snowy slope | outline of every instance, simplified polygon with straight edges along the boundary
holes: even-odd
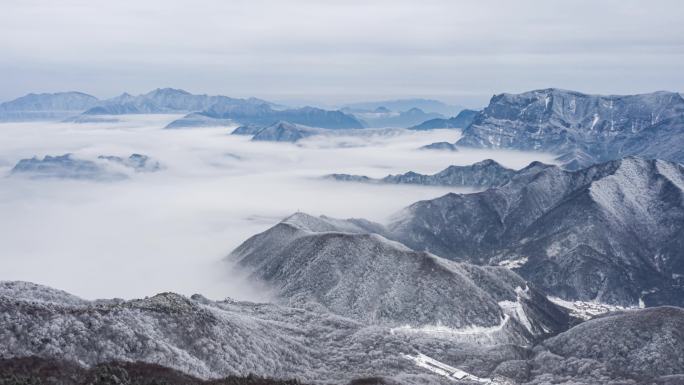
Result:
[[[419,250],[428,250],[450,259],[471,261],[481,264],[506,264],[510,261],[525,261],[513,263],[516,271],[551,294],[567,299],[588,300],[634,306],[642,299],[648,305],[681,304],[682,294],[681,276],[684,271],[684,191],[684,167],[678,164],[630,157],[601,164],[574,172],[568,172],[554,166],[534,164],[519,172],[505,185],[479,193],[466,195],[450,194],[434,200],[419,202],[406,209],[390,226],[389,236]]]
[[[345,221],[314,217],[298,213],[268,230],[249,239],[235,250],[230,256],[257,278],[273,286],[285,303],[298,306],[312,302],[334,313],[359,320],[365,323],[386,325],[394,327],[422,328],[442,326],[451,330],[468,330],[472,328],[501,328],[502,323],[506,326],[498,338],[524,341],[545,333],[565,329],[570,321],[566,315],[542,296],[519,297],[517,288],[526,286],[525,281],[508,269],[496,267],[482,267],[446,260],[425,252],[417,252],[374,232],[383,230],[380,226],[357,220]],[[526,317],[533,319],[534,327],[524,328],[521,317],[513,313],[511,323],[506,322],[508,309],[501,304],[506,301],[513,302],[525,307]],[[541,317],[542,311],[554,316]]]

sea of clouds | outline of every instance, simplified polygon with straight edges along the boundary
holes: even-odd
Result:
[[[44,122],[0,123],[0,280],[26,280],[59,288],[86,298],[141,297],[172,290],[187,295],[199,293],[214,299],[229,297],[253,300],[267,300],[268,291],[258,287],[233,268],[224,258],[243,241],[297,211],[342,218],[361,217],[380,222],[415,201],[434,198],[449,192],[473,193],[471,189],[397,185],[378,185],[330,181],[320,178],[329,173],[351,173],[377,177],[410,171],[433,174],[452,164],[465,165],[490,157],[511,168],[520,168],[535,160],[553,162],[549,154],[482,150],[448,152],[417,150],[420,146],[438,141],[456,142],[460,133],[454,129],[417,132],[402,130],[357,131],[353,134],[312,137],[297,144],[252,142],[246,137],[229,135],[230,128],[213,128],[166,130],[162,128],[177,115],[120,116],[121,122],[84,124]],[[127,180],[112,182],[26,178],[9,175],[13,165],[22,158],[73,153],[77,158],[94,159],[99,155],[127,156],[133,153],[145,154],[159,161],[164,168],[159,172],[134,174]]]

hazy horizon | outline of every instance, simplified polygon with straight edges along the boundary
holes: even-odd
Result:
[[[56,2],[10,0],[3,3],[0,26],[0,70],[4,74],[0,100],[10,100],[30,92],[51,92],[77,90],[107,99],[124,91],[137,94],[159,87],[183,88],[194,93],[221,94],[236,97],[257,97],[288,104],[339,104],[360,101],[422,97],[470,107],[484,106],[493,94],[554,87],[598,94],[634,94],[659,90],[684,91],[684,29],[676,0],[661,0],[650,2],[609,0],[598,2],[585,0],[566,3],[535,1],[460,1],[429,0],[419,4],[409,1],[270,1],[145,1],[91,2],[79,0]]]

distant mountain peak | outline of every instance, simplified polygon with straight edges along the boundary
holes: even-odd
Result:
[[[577,169],[596,163],[629,155],[643,155],[677,161],[684,161],[682,146],[684,142],[684,125],[676,118],[684,115],[684,99],[677,93],[665,91],[633,95],[591,95],[573,91],[551,88],[515,94],[501,94],[493,96],[488,106],[475,116],[471,124],[464,129],[461,139],[456,144],[460,146],[542,151],[558,154],[569,169]]]

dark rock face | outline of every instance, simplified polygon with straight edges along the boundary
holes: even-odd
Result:
[[[513,264],[518,273],[551,294],[569,299],[592,300],[618,304],[635,304],[641,300],[648,305],[670,304],[681,305],[684,298],[682,279],[684,272],[684,167],[674,163],[633,158],[625,158],[573,172],[565,171],[557,167],[535,163],[520,171],[507,184],[479,193],[463,195],[451,194],[433,200],[418,202],[399,215],[399,219],[389,225],[389,236],[417,250],[428,250],[446,258],[485,264]]]
[[[415,130],[426,130],[444,128],[466,128],[471,124],[479,112],[478,111],[465,109],[460,112],[457,116],[447,119],[433,119],[422,122],[422,123],[409,128]]]
[[[450,166],[436,174],[428,175],[412,172],[408,172],[404,174],[390,175],[380,179],[375,179],[364,176],[344,174],[333,174],[326,176],[327,178],[342,181],[351,181],[377,183],[400,184],[411,184],[441,186],[478,187],[491,187],[503,185],[517,172],[502,166],[498,163],[490,159],[488,159],[469,166]]]
[[[554,89],[546,89],[517,94],[505,94],[495,95],[488,106],[475,117],[471,125],[466,128],[457,144],[462,146],[546,151],[564,155],[578,152],[589,157],[593,163],[620,158],[629,155],[651,156],[658,143],[667,145],[661,149],[669,156],[665,160],[681,161],[682,142],[663,143],[663,139],[676,132],[676,138],[683,136],[681,120],[684,113],[684,99],[677,93],[661,91],[649,94],[618,96],[585,95],[577,92]],[[570,159],[566,159],[572,168],[585,166],[584,155],[575,163]],[[660,134],[661,129],[673,131],[669,134]],[[640,144],[627,144],[634,141]]]
[[[68,116],[79,113],[87,109],[92,107],[98,103],[98,99],[90,95],[78,92],[62,92],[58,93],[29,94],[14,100],[0,104],[0,121],[22,121],[39,120],[62,119]]]
[[[117,361],[98,364],[90,368],[85,368],[72,362],[55,359],[48,359],[35,356],[7,359],[0,359],[0,384],[5,385],[36,384],[72,385],[210,385],[302,385],[298,380],[274,380],[256,376],[240,377],[229,377],[212,380],[204,380],[190,376],[179,371],[154,364],[139,362],[125,362]]]

